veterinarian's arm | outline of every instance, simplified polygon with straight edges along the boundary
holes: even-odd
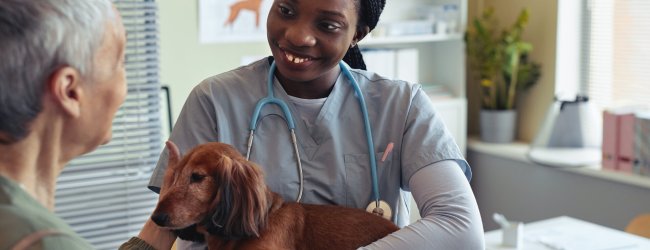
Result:
[[[446,160],[432,164],[421,169],[412,176],[409,182],[410,189],[418,206],[422,219],[376,242],[361,249],[484,249],[484,237],[482,223],[476,201],[469,184],[458,164],[452,160]]]
[[[128,241],[120,246],[119,250],[164,250],[171,249],[173,244],[176,239],[176,235],[171,232],[171,231],[160,228],[156,224],[149,219],[145,224],[137,237],[133,237]]]

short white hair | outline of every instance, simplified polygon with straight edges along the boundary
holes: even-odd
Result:
[[[45,83],[54,71],[67,65],[78,70],[83,77],[87,78],[91,76],[95,54],[102,44],[109,22],[117,20],[116,13],[110,0],[0,0],[0,54],[2,58],[0,62],[0,143],[9,143],[22,139],[28,132],[29,124],[41,110],[41,102]]]

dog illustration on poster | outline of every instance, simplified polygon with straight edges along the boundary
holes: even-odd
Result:
[[[262,0],[239,0],[231,5],[230,6],[230,11],[227,20],[225,21],[224,26],[232,25],[238,18],[241,11],[247,10],[252,12],[255,16],[255,26],[259,28],[260,22],[260,12]]]
[[[199,0],[199,39],[200,43],[228,43],[251,42],[261,42],[266,41],[266,19],[273,3],[273,0]]]

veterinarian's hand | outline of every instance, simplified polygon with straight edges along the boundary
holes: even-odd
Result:
[[[150,218],[145,224],[137,237],[143,240],[156,249],[161,250],[166,250],[171,249],[172,246],[177,237],[172,231],[162,228],[156,225]]]

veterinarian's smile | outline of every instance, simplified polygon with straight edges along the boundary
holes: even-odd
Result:
[[[282,56],[278,58],[280,62],[291,68],[295,70],[305,70],[314,63],[317,58],[285,48],[278,46],[280,52]]]
[[[298,64],[302,63],[306,61],[311,61],[311,58],[302,58],[298,56],[294,55],[289,52],[285,51],[285,55],[288,60],[288,61],[292,62],[296,64]]]

